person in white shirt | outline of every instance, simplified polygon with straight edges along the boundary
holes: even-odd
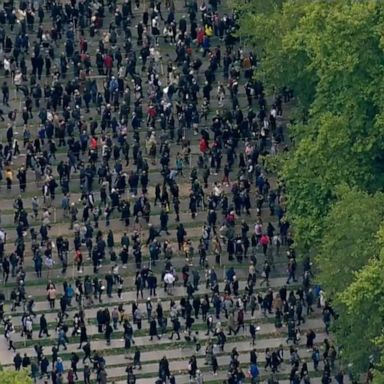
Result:
[[[5,57],[3,61],[3,65],[5,73],[5,76],[8,76],[10,72],[11,67],[10,65],[10,61],[9,59]],[[15,83],[16,87],[17,87],[16,81]],[[21,84],[21,80],[20,82],[19,86]],[[16,76],[15,74],[15,78],[16,80]]]
[[[173,285],[175,281],[176,280],[174,276],[171,272],[167,272],[164,276],[164,284],[165,284],[164,288],[166,292],[170,295],[172,295],[173,289]]]

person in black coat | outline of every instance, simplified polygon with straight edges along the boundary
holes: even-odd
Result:
[[[127,384],[135,384],[136,382],[136,377],[134,373],[133,372],[133,368],[132,366],[128,366],[126,369],[127,377]]]
[[[101,333],[103,332],[103,326],[105,322],[104,311],[101,309],[100,308],[97,312],[96,316],[98,327],[98,332]]]
[[[192,326],[195,321],[193,317],[189,316],[191,315],[189,313],[186,318],[185,324],[185,328],[188,332],[189,336],[190,335]]]
[[[16,371],[20,371],[22,363],[22,359],[19,353],[17,353],[14,358],[13,360],[14,362],[15,369]]]
[[[156,276],[152,273],[148,276],[147,280],[149,292],[150,296],[156,296],[157,280]]]
[[[173,329],[170,337],[168,338],[171,340],[173,339],[173,335],[176,334],[177,336],[177,340],[180,340],[180,333],[179,333],[181,325],[179,320],[177,318],[172,321],[173,325]]]
[[[42,334],[44,334],[48,337],[50,337],[49,333],[48,332],[48,324],[44,314],[42,314],[40,318],[40,322],[39,327],[40,325],[39,338],[43,337],[42,336]]]
[[[257,364],[257,354],[255,349],[253,349],[250,353],[250,364]]]
[[[114,279],[111,272],[108,272],[108,273],[105,277],[106,282],[107,286],[106,292],[108,297],[111,298],[112,298],[112,292],[114,281]]]
[[[50,363],[47,357],[45,356],[44,356],[41,361],[40,364],[40,368],[41,376],[39,377],[47,376],[48,378],[48,370]]]
[[[152,341],[154,336],[157,336],[158,339],[160,339],[160,336],[158,335],[157,326],[156,320],[153,317],[152,320],[150,322],[150,326],[149,333],[151,342]]]
[[[109,322],[106,324],[105,331],[105,338],[108,346],[109,345],[110,345],[111,340],[111,336],[113,332],[113,329]]]
[[[83,343],[87,343],[88,339],[86,327],[84,323],[82,323],[80,327],[80,343],[78,349],[81,349]]]
[[[192,356],[189,361],[188,371],[190,376],[190,380],[196,377],[197,368],[197,364],[196,357],[194,356]]]
[[[71,360],[71,368],[76,379],[77,381],[78,379],[78,375],[77,373],[78,369],[77,365],[79,361],[79,357],[76,353],[72,352],[70,362]]]
[[[152,224],[149,224],[149,228],[148,239],[147,239],[146,243],[147,247],[150,243],[152,243],[155,238],[159,235],[159,232],[154,228]]]
[[[163,382],[167,382],[166,381],[167,376],[169,378],[170,376],[169,363],[165,355],[159,362],[159,377]]]
[[[177,234],[176,232],[177,237],[178,247],[180,251],[182,250],[182,246],[184,242],[185,238],[185,237],[187,234],[182,223],[180,223],[177,228]]]
[[[133,361],[133,367],[134,369],[137,368],[140,370],[142,369],[141,360],[141,353],[138,347],[136,347],[135,350]]]
[[[254,324],[250,324],[249,329],[250,334],[252,339],[252,343],[253,347],[255,345],[256,333],[256,328]]]
[[[83,364],[85,363],[86,359],[89,359],[90,362],[92,362],[91,357],[91,346],[89,341],[87,341],[87,342],[83,347],[84,356],[83,359]]]

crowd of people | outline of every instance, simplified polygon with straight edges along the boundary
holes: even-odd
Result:
[[[286,344],[290,343],[289,358],[291,369],[289,376],[292,383],[310,382],[310,373],[307,362],[302,362],[297,347],[301,337],[300,326],[312,312],[314,304],[322,308],[325,331],[328,332],[329,321],[332,308],[322,299],[321,292],[315,304],[315,297],[310,288],[305,292],[305,286],[289,292],[286,286],[281,287],[275,294],[270,287],[265,294],[254,292],[256,281],[256,273],[253,263],[250,267],[248,279],[243,295],[239,293],[239,286],[233,266],[228,270],[225,277],[225,288],[219,292],[218,278],[213,266],[206,271],[206,283],[211,294],[199,294],[200,282],[195,280],[188,264],[181,269],[187,295],[176,302],[171,296],[167,305],[157,296],[148,283],[152,273],[146,266],[138,273],[135,281],[138,299],[145,289],[149,296],[145,302],[132,301],[130,311],[121,303],[113,308],[101,307],[96,311],[97,333],[103,334],[106,344],[110,345],[113,333],[122,334],[122,343],[126,358],[132,360],[127,369],[128,378],[133,381],[135,376],[133,369],[141,369],[140,348],[135,345],[134,331],[143,331],[143,321],[149,326],[145,329],[150,341],[167,337],[172,340],[174,336],[186,342],[199,354],[204,342],[205,365],[209,366],[215,376],[219,370],[218,357],[225,351],[226,335],[249,335],[254,347],[260,326],[256,326],[257,313],[274,318],[275,331],[282,337],[284,326],[287,330]],[[9,349],[15,350],[14,364],[16,370],[30,366],[33,377],[48,377],[48,370],[51,364],[53,368],[50,374],[63,375],[63,364],[59,354],[61,346],[66,351],[71,336],[71,343],[78,342],[82,354],[72,352],[70,358],[71,366],[67,374],[68,383],[78,377],[78,364],[81,358],[84,365],[88,361],[92,365],[92,369],[84,369],[84,382],[89,382],[92,370],[97,372],[97,379],[100,383],[105,372],[105,360],[102,353],[91,348],[91,342],[87,333],[87,321],[81,301],[82,289],[73,289],[70,284],[64,283],[56,323],[53,330],[49,331],[45,313],[38,315],[33,311],[33,299],[28,299],[21,319],[20,330],[27,340],[33,340],[33,323],[39,324],[38,338],[51,338],[50,332],[57,332],[57,343],[51,348],[52,360],[48,360],[44,353],[44,347],[37,343],[34,347],[37,359],[32,361],[26,354],[22,358],[12,343],[12,333],[15,329],[11,318],[5,318],[5,335],[9,342]],[[324,361],[323,378],[330,377],[335,368],[337,353],[335,348],[326,337],[322,343],[323,353],[315,343],[316,333],[312,328],[306,332],[306,348],[311,351],[311,358],[314,371],[318,370],[320,361]],[[275,349],[265,348],[265,371],[269,368],[272,374],[278,373],[280,365],[284,363],[285,348],[281,345]],[[246,376],[240,365],[239,354],[236,347],[227,352],[229,356],[229,383],[243,381]],[[170,372],[168,359],[164,356],[159,363],[159,383],[168,380],[175,383],[175,377]],[[250,350],[250,364],[249,373],[253,382],[257,382],[260,374],[256,349]],[[198,367],[195,354],[190,359],[187,368],[191,379],[202,379],[202,374]],[[54,311],[57,292],[54,282],[49,281],[47,287],[47,297],[51,307]],[[92,306],[92,302],[99,294],[87,275],[85,282],[89,281],[91,290],[83,307]],[[204,334],[209,338],[200,337],[199,330],[194,329],[201,317]],[[67,310],[74,308],[80,308],[70,319]],[[172,270],[172,265],[169,261],[164,270],[163,275]],[[107,288],[107,295],[112,298],[112,289]],[[277,382],[273,374],[269,382]],[[108,286],[108,277],[114,275],[108,274],[105,279]],[[340,370],[337,377],[344,376]],[[71,303],[74,294],[76,303]],[[112,280],[119,277],[115,274]],[[164,283],[164,290],[168,289]]]
[[[301,330],[312,311],[320,313],[326,334],[335,315],[321,288],[314,285],[310,258],[298,266],[290,225],[286,217],[284,182],[271,179],[263,157],[288,150],[282,119],[284,103],[289,102],[294,94],[284,86],[267,99],[262,82],[254,79],[257,55],[243,47],[236,33],[239,21],[235,11],[219,0],[154,1],[126,0],[3,0],[0,12],[0,66],[2,101],[0,112],[4,134],[0,148],[1,193],[13,200],[14,215],[11,225],[0,229],[0,255],[4,285],[9,287],[9,294],[1,293],[0,316],[4,323],[4,333],[16,370],[27,368],[34,380],[55,384],[82,382],[110,383],[106,353],[93,345],[102,335],[107,349],[118,336],[125,353],[126,383],[134,384],[142,366],[141,355],[146,346],[135,344],[135,335],[148,337],[152,345],[165,338],[180,340],[194,351],[183,369],[192,381],[202,384],[208,375],[224,372],[227,384],[258,383],[263,376],[269,384],[278,384],[282,365],[291,384],[310,383],[313,376],[320,376],[322,384],[343,383],[344,373],[337,366],[338,352],[329,337],[316,342],[318,329]],[[257,333],[273,318],[274,332],[291,346],[267,347],[261,364]],[[177,375],[165,354],[160,360],[156,383],[176,383]],[[227,335],[246,336],[252,345],[246,362],[237,347],[226,349]],[[274,286],[271,279],[283,261],[287,272],[285,286]],[[34,348],[34,356],[18,352],[19,335]],[[310,361],[299,356],[299,344],[304,331]],[[39,294],[32,294],[34,279],[47,287]],[[36,310],[38,297],[46,297],[46,310]],[[63,352],[73,343],[79,344],[76,352]],[[136,293],[133,300],[125,300],[132,286]],[[96,338],[91,338],[93,319],[97,325]],[[175,297],[180,285],[184,286],[182,298]],[[227,263],[223,284],[219,271]],[[95,317],[86,314],[94,307]]]

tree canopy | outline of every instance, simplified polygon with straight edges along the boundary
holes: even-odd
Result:
[[[295,149],[284,165],[281,175],[287,183],[288,197],[288,212],[295,225],[296,239],[299,245],[310,247],[320,240],[323,226],[323,218],[336,198],[335,193],[337,185],[344,184],[372,192],[382,188],[384,172],[382,154],[384,149],[383,100],[382,93],[384,74],[383,38],[381,32],[384,27],[381,6],[375,1],[359,2],[342,0],[310,2],[296,0],[276,1],[271,0],[266,2],[256,1],[240,6],[239,11],[243,18],[239,34],[250,39],[259,53],[260,63],[256,76],[264,80],[267,87],[277,89],[286,86],[293,89],[299,106],[308,116],[306,124],[297,124],[291,133],[295,140]]]
[[[295,97],[295,123],[290,127],[289,136],[293,139],[290,151],[278,162],[280,176],[286,185],[288,217],[293,225],[296,248],[317,255],[315,259],[319,282],[331,298],[339,316],[334,328],[338,343],[343,346],[343,360],[351,364],[355,372],[363,372],[367,369],[370,355],[376,356],[377,367],[384,372],[384,339],[382,335],[384,306],[375,304],[383,298],[384,236],[383,224],[384,148],[384,12],[379,2],[344,0],[327,1],[281,0],[254,0],[249,3],[239,2],[237,6],[241,20],[239,34],[253,44],[259,59],[255,77],[262,80],[267,90],[274,91],[284,86],[292,89]]]
[[[0,371],[0,382],[3,384],[32,384],[33,382],[31,378],[28,374],[28,370],[17,371],[3,370],[5,371]]]
[[[384,214],[384,196],[381,192],[371,196],[365,192],[340,188],[338,195],[339,199],[331,208],[324,221],[324,232],[317,256],[319,273],[318,277],[328,294],[337,299],[339,293],[343,293],[346,288],[351,284],[355,277],[355,273],[369,263],[370,259],[378,259],[381,249],[377,234],[380,228]]]
[[[381,248],[379,257],[370,259],[364,267],[354,274],[353,282],[340,294],[340,301],[345,307],[344,313],[341,320],[336,329],[336,334],[343,340],[344,350],[344,359],[353,363],[354,371],[360,372],[367,368],[369,363],[367,359],[367,354],[379,360],[377,365],[381,370],[375,378],[375,383],[382,383],[382,369],[384,361],[383,355],[384,339],[383,331],[384,327],[384,304],[382,299],[384,294],[384,281],[383,277],[384,265],[384,228],[382,227],[378,233],[377,238]],[[353,344],[354,348],[350,347]]]

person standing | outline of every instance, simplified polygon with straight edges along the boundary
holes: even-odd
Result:
[[[140,370],[142,369],[141,360],[141,353],[138,347],[136,345],[133,361],[133,368],[136,369],[136,368]]]
[[[159,375],[160,379],[164,382],[166,382],[166,379],[170,377],[169,363],[166,357],[167,356],[163,356],[161,360],[159,362]]]
[[[218,366],[218,362],[217,358],[213,353],[212,355],[211,363],[212,367],[213,375],[216,376],[217,376],[217,372],[219,367]]]
[[[150,322],[150,330],[149,328],[150,341],[152,341],[154,336],[156,336],[160,341],[161,337],[158,334],[156,318],[152,318]]]
[[[12,187],[13,177],[13,172],[11,168],[6,168],[5,175],[6,182],[7,186],[7,188],[9,191]]]
[[[27,183],[27,176],[25,168],[22,166],[21,166],[17,174],[17,179],[19,180],[19,184],[20,192],[23,193],[25,192]]]
[[[77,272],[82,273],[83,257],[82,253],[79,248],[75,251],[75,255],[74,260],[76,264],[77,268]]]
[[[75,377],[74,373],[72,369],[70,369],[68,370],[67,379],[67,383],[70,384],[75,384]],[[77,378],[76,380],[78,380]]]
[[[48,325],[47,321],[45,317],[45,314],[43,313],[40,318],[39,325],[40,328],[39,333],[39,338],[41,338],[44,333],[47,337],[50,337],[50,335],[48,332]]]
[[[22,359],[20,355],[20,353],[17,353],[14,358],[13,360],[15,369],[16,371],[20,371],[22,364]]]
[[[58,337],[57,348],[59,349],[61,344],[64,348],[64,350],[67,350],[66,342],[67,338],[65,334],[65,332],[63,328],[60,328],[59,332],[58,333]]]
[[[147,280],[149,292],[150,296],[156,296],[157,280],[156,276],[151,272],[148,277]]]
[[[179,330],[180,332],[180,327],[181,327],[179,319],[176,316],[176,318],[172,320],[173,329],[172,330],[171,336],[169,338],[171,341],[173,338],[174,334],[178,335],[176,340],[180,340],[180,335]]]
[[[4,257],[2,264],[3,273],[3,277],[4,283],[7,283],[8,281],[10,270],[10,263],[7,257]]]
[[[134,312],[133,316],[134,318],[134,322],[136,323],[138,331],[139,330],[141,330],[142,326],[142,314],[141,310],[137,307]]]
[[[253,363],[254,364],[251,364],[249,369],[249,373],[251,380],[251,384],[257,384],[259,379],[259,370],[257,364]]]
[[[91,375],[91,370],[88,364],[86,364],[84,365],[83,374],[83,378],[84,384],[91,384],[91,379],[90,381]]]
[[[107,345],[110,345],[111,343],[111,338],[113,331],[113,329],[110,323],[111,322],[107,322],[107,323],[105,327],[105,337]]]
[[[77,373],[78,369],[77,365],[79,361],[79,357],[76,353],[72,352],[70,362],[71,360],[71,368],[73,376],[77,381],[79,378]]]
[[[48,288],[47,292],[47,296],[49,304],[51,310],[54,309],[55,309],[55,302],[57,294],[56,288],[52,285],[51,284]]]
[[[196,374],[198,369],[197,368],[197,362],[196,357],[194,354],[189,360],[188,366],[188,370],[190,381],[196,378]]]
[[[92,362],[91,355],[91,346],[89,341],[87,341],[85,345],[83,347],[84,356],[82,360],[85,368],[88,365],[84,364],[87,358],[90,362]]]
[[[136,382],[136,375],[134,374],[132,365],[128,365],[126,369],[127,377],[127,384],[135,384]]]
[[[43,355],[40,364],[40,378],[41,380],[44,376],[48,377],[48,369],[50,364],[48,359],[47,357]]]
[[[251,323],[249,327],[249,331],[252,339],[251,343],[254,347],[255,344],[256,336],[256,329],[255,325]]]
[[[288,277],[286,283],[286,284],[290,284],[290,282],[292,279],[295,283],[297,281],[296,278],[296,269],[297,265],[296,260],[295,258],[291,256],[288,261],[288,266],[287,271],[288,269]]]
[[[265,261],[263,268],[262,275],[263,278],[261,282],[260,281],[260,286],[262,286],[265,282],[268,288],[269,286],[269,278],[271,270],[271,268],[268,262],[269,261]]]
[[[16,351],[16,349],[13,343],[15,332],[15,330],[12,324],[13,323],[8,322],[8,323],[6,326],[5,337],[8,341],[8,350],[9,352],[12,348],[15,353]]]

